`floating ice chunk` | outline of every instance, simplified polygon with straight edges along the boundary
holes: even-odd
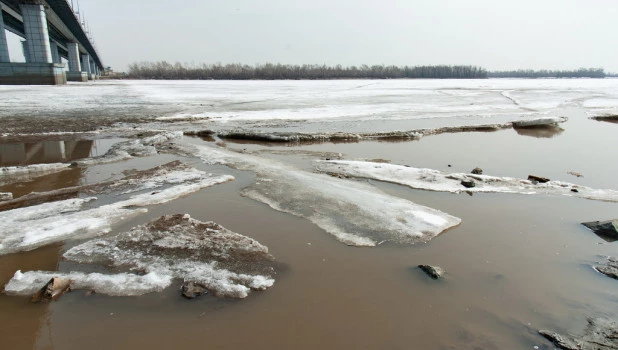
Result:
[[[618,202],[618,191],[612,190],[600,190],[561,181],[550,181],[546,183],[534,183],[528,180],[508,177],[497,177],[486,175],[480,175],[460,173],[454,173],[448,174],[432,169],[416,168],[392,164],[357,161],[319,161],[318,170],[322,172],[362,178],[372,179],[404,185],[416,189],[454,193],[467,192],[492,192],[530,194],[539,194],[562,195],[602,201]],[[475,181],[475,187],[467,188],[462,186],[461,181]]]
[[[222,150],[204,146],[198,146],[198,155],[208,162],[225,164],[239,169],[256,172],[259,177],[257,182],[243,191],[243,195],[264,203],[275,209],[308,219],[346,244],[357,246],[373,246],[382,241],[393,241],[399,243],[411,243],[428,241],[445,230],[459,224],[461,220],[437,210],[422,206],[403,199],[384,194],[372,186],[351,181],[337,179],[321,174],[308,173],[264,158]]]
[[[107,238],[90,241],[72,248],[64,254],[64,258],[81,263],[95,263],[129,268],[139,271],[155,272],[159,275],[168,275],[174,278],[181,278],[186,282],[195,282],[204,286],[217,296],[243,298],[252,290],[263,290],[274,285],[272,261],[275,259],[268,253],[268,248],[248,237],[232,232],[213,222],[201,222],[186,215],[179,214],[162,217],[146,225],[135,227],[131,231]]]
[[[116,162],[136,157],[144,157],[157,154],[156,146],[160,145],[166,142],[182,137],[182,132],[165,132],[155,135],[139,139],[120,142],[112,146],[106,154],[100,157],[86,159],[84,160],[78,161],[78,164],[84,166]]]
[[[110,274],[92,273],[72,272],[68,273],[37,271],[24,272],[17,271],[13,277],[5,286],[4,292],[9,295],[21,295],[25,296],[34,294],[53,277],[58,277],[72,281],[71,289],[78,289],[94,290],[98,293],[113,296],[137,296],[152,292],[161,291],[170,285],[172,280],[171,276],[167,275],[160,275],[153,272],[143,275],[139,275],[128,273]]]
[[[0,192],[0,201],[8,201],[13,199],[13,194],[10,192]]]
[[[34,249],[44,245],[78,237],[82,238],[106,233],[111,230],[111,225],[148,211],[144,208],[130,209],[126,207],[141,207],[165,203],[214,185],[232,180],[232,176],[224,175],[205,178],[198,182],[181,184],[156,192],[135,195],[125,200],[91,209],[78,211],[84,203],[93,199],[71,199],[63,201],[47,203],[29,207],[0,212],[0,255],[21,251]]]

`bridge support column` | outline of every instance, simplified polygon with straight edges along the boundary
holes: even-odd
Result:
[[[92,78],[91,76],[90,55],[88,54],[84,54],[81,56],[82,60],[81,59],[82,72],[86,73],[89,80],[93,79]]]
[[[0,84],[35,85],[51,85],[66,84],[66,76],[63,65],[54,63],[51,48],[45,10],[44,6],[40,5],[22,4],[20,6],[22,14],[26,39],[24,46],[24,51],[26,59],[26,63],[0,63]]]
[[[66,73],[68,81],[85,82],[89,81],[86,73],[82,72],[82,69],[80,59],[79,47],[78,43],[73,42],[69,42],[67,45],[69,60],[69,69]]]
[[[29,5],[24,4],[20,5],[23,18],[24,28],[28,50],[29,59],[25,60],[28,62],[37,63],[53,63],[45,10],[43,5]]]
[[[58,50],[58,45],[55,41],[51,41],[50,44],[52,59],[52,63],[56,63],[60,64],[62,63]]]
[[[1,14],[1,8],[0,10],[0,61],[1,63],[5,63],[10,62],[10,59],[8,47],[5,30],[4,22],[3,17]]]

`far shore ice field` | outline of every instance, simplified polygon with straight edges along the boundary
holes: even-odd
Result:
[[[112,348],[195,346],[207,336],[209,348],[228,349],[251,347],[275,349],[414,348],[432,349],[553,348],[537,331],[550,329],[560,334],[581,334],[589,317],[618,321],[618,282],[598,272],[595,266],[618,256],[617,244],[598,237],[580,223],[618,219],[618,146],[618,79],[488,79],[476,80],[203,81],[130,81],[108,80],[54,87],[0,86],[0,285],[5,288],[0,300],[0,342],[2,347],[80,349],[94,345]],[[51,303],[28,305],[25,300],[54,276],[73,281],[74,291]],[[180,298],[180,286],[189,282],[201,285],[210,293],[191,301]],[[446,276],[434,282],[416,268],[423,263],[444,268]],[[483,174],[470,173],[478,166]]]

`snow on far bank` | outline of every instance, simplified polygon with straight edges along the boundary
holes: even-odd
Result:
[[[264,203],[277,210],[306,218],[345,244],[356,246],[375,246],[384,241],[408,244],[428,241],[445,230],[459,224],[461,220],[448,214],[382,193],[372,186],[351,181],[333,178],[325,175],[305,172],[268,159],[204,146],[196,146],[198,155],[206,162],[224,164],[241,170],[252,171],[259,175],[256,183],[243,190],[243,195]]]
[[[15,295],[29,295],[37,291],[52,277],[59,277],[73,280],[72,289],[85,289],[94,290],[98,293],[112,295],[138,295],[162,290],[171,284],[172,279],[182,279],[186,282],[193,282],[201,284],[214,294],[221,297],[244,298],[253,290],[265,290],[274,284],[274,257],[268,253],[268,248],[253,239],[228,230],[213,222],[201,222],[192,218],[186,213],[161,217],[145,225],[138,226],[127,232],[110,237],[90,241],[74,247],[65,253],[63,257],[75,262],[89,264],[95,263],[109,266],[129,268],[134,271],[145,272],[143,276],[130,273],[107,275],[96,273],[87,274],[79,272],[64,273],[35,271],[23,273],[18,270],[5,288],[5,293]]]
[[[90,209],[79,211],[85,203],[94,200],[94,198],[78,199],[72,199],[0,212],[0,255],[21,251],[34,249],[48,244],[74,238],[80,238],[99,235],[109,232],[113,224],[146,212],[146,208],[135,208],[165,203],[214,185],[232,180],[233,176],[224,175],[220,176],[207,176],[196,182],[179,184],[156,192],[139,194],[132,196],[128,199]]]
[[[544,183],[536,183],[526,179],[459,173],[444,173],[437,170],[411,167],[390,164],[359,161],[346,161],[334,160],[332,161],[319,161],[317,169],[322,172],[347,176],[372,179],[404,185],[416,189],[445,192],[459,193],[464,192],[492,192],[530,194],[538,194],[561,195],[603,201],[618,202],[618,191],[612,190],[593,189],[588,187],[559,181],[551,181]],[[467,188],[462,185],[462,181],[471,181],[475,182],[475,187]]]

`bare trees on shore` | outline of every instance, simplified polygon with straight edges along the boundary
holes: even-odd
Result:
[[[266,64],[253,66],[238,64],[230,64],[194,65],[186,67],[179,63],[172,64],[164,61],[158,62],[144,62],[134,63],[129,66],[128,77],[136,79],[188,79],[243,80],[280,80],[287,79],[292,80],[347,79],[358,79],[362,78],[379,79],[413,78],[436,79],[481,79],[487,77],[487,71],[481,67],[471,66],[449,66],[445,65],[431,66],[411,66],[377,65],[370,66],[366,65],[344,67],[340,65],[331,66],[323,65],[298,65]]]
[[[468,65],[399,66],[389,65],[334,66],[320,65],[287,65],[266,63],[253,66],[240,64],[219,64],[183,65],[179,63],[172,64],[165,61],[157,62],[142,62],[130,64],[127,77],[131,79],[198,80],[315,80],[338,79],[472,79],[499,78],[604,78],[611,75],[606,74],[602,68],[581,68],[577,70],[528,70],[496,71],[490,72],[481,67]]]

